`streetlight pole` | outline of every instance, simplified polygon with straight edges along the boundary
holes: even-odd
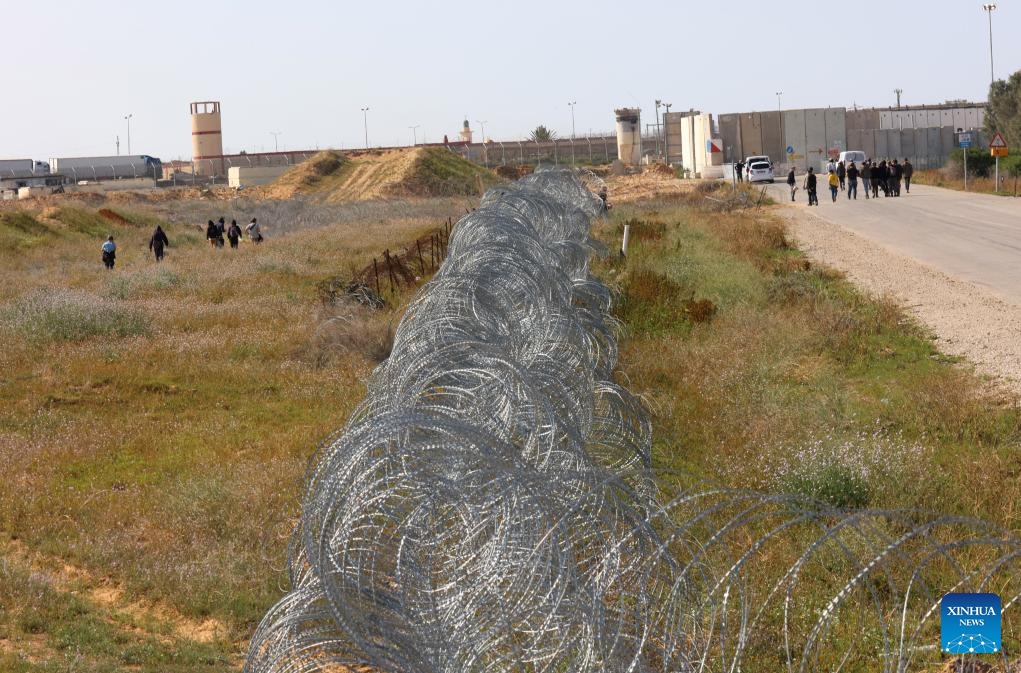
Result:
[[[664,103],[665,112],[663,118],[664,159],[664,161],[668,166],[670,165],[669,158],[669,139],[666,115],[668,115],[672,104],[670,103]]]
[[[275,152],[279,152],[278,141],[278,136],[282,134],[282,132],[269,132],[270,134],[274,136],[275,146]]]
[[[413,131],[413,146],[417,146],[417,128],[421,127],[419,125],[416,125],[412,126],[407,127]]]
[[[567,104],[571,108],[572,126],[572,132],[571,136],[573,142],[576,136],[575,131],[575,116],[574,107],[577,101],[572,101]]]
[[[475,120],[480,125],[481,135],[481,142],[485,145],[485,134],[484,125],[489,120]]]
[[[127,153],[130,157],[131,153],[130,136],[130,120],[133,116],[133,113],[130,113],[124,117],[127,123],[127,137],[126,135],[127,143]]]
[[[660,148],[659,115],[658,111],[662,104],[661,99],[655,99],[654,103],[655,109],[655,125],[657,129],[656,136],[656,153],[659,154]]]
[[[370,109],[369,107],[365,107],[360,109],[363,113],[364,130],[365,138],[365,147],[367,150],[369,146],[367,132],[367,113]]]
[[[993,58],[992,22],[991,22],[992,12],[997,9],[997,5],[993,3],[982,5],[983,9],[988,12],[989,30],[990,60],[990,79],[991,85],[994,81]]]

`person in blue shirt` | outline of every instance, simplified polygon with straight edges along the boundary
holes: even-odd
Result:
[[[101,246],[102,252],[102,260],[105,266],[108,270],[112,270],[114,267],[116,256],[116,245],[114,241],[114,237],[111,234]]]

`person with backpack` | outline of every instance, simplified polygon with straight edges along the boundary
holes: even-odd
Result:
[[[236,221],[232,219],[232,221],[226,232],[227,238],[229,242],[231,249],[237,249],[242,232]]]
[[[840,182],[835,170],[831,170],[828,175],[828,183],[831,193],[832,202],[836,203],[837,195],[839,190]]]
[[[839,187],[842,192],[845,188],[846,170],[845,165],[843,161],[838,161],[836,168],[836,173],[839,180]]]
[[[250,238],[254,243],[259,244],[264,240],[260,230],[260,226],[257,222],[257,218],[253,217],[250,223],[246,227],[245,229],[248,233]]]
[[[813,167],[809,166],[807,174],[804,183],[804,187],[808,195],[808,205],[819,205],[817,194],[817,177],[814,171]]]
[[[105,242],[101,245],[102,256],[102,260],[105,266],[108,270],[112,270],[114,268],[116,257],[116,246],[113,235],[109,235]]]
[[[791,167],[788,173],[786,181],[790,189],[791,197],[791,201],[794,202],[795,200],[795,195],[797,190],[795,172],[795,168]]]
[[[169,241],[165,233],[162,229],[158,224],[150,239],[149,245],[149,249],[154,254],[155,260],[158,264],[164,257],[164,248],[169,246]]]

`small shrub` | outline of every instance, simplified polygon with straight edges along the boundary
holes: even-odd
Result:
[[[306,354],[316,366],[325,366],[336,356],[360,356],[374,363],[379,363],[389,357],[393,344],[394,330],[385,317],[350,300],[340,302],[334,305],[324,307],[320,323],[306,349]]]
[[[640,331],[656,331],[673,328],[679,323],[684,322],[688,316],[684,301],[690,299],[690,294],[680,284],[663,274],[649,269],[639,268],[632,268],[628,274],[619,308],[619,317],[630,327]]]
[[[40,340],[75,341],[97,336],[113,336],[120,337],[141,335],[149,333],[151,326],[149,317],[142,311],[123,306],[117,301],[74,290],[59,290],[53,292],[39,291],[24,297],[2,314],[2,323],[30,340]]]
[[[899,435],[889,435],[877,425],[872,432],[861,431],[850,437],[827,436],[808,443],[797,449],[779,453],[775,463],[764,469],[771,488],[787,493],[799,495],[842,508],[861,508],[874,501],[890,502],[894,490],[905,490],[905,484],[917,476],[924,464],[923,456],[925,449],[919,444],[908,443]]]

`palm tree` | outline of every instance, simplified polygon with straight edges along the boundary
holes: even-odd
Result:
[[[530,133],[529,140],[533,142],[547,142],[557,140],[557,134],[543,125],[539,125]]]

